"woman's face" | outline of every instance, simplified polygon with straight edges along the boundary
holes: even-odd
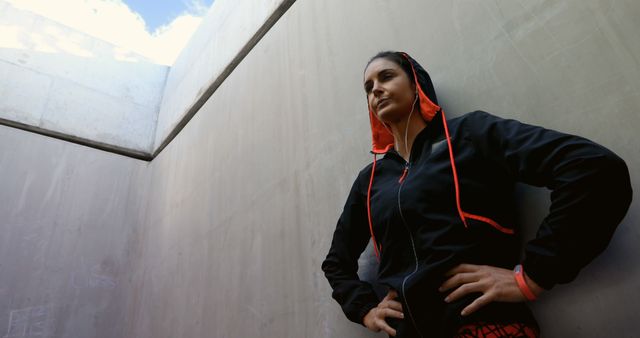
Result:
[[[415,97],[415,86],[401,67],[394,62],[383,58],[377,58],[370,63],[365,70],[364,79],[364,88],[367,96],[368,104],[373,113],[377,115],[380,120],[387,123],[392,123],[397,122],[404,118],[411,112]]]

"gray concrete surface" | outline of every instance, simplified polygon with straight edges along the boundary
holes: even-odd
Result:
[[[32,129],[66,135],[72,139],[81,139],[100,144],[107,144],[134,152],[151,153],[161,97],[169,67],[154,64],[134,53],[95,38],[28,11],[18,9],[5,1],[0,1],[0,86],[0,120],[26,125]]]
[[[138,171],[145,168],[147,163],[16,129],[0,126],[0,255],[0,336],[9,338],[20,337],[64,337],[77,338],[100,337],[122,337],[128,304],[134,301],[132,279],[136,272],[131,266],[140,243],[137,215],[144,204],[143,189],[135,183]]]
[[[635,135],[640,123],[640,41],[634,37],[640,29],[640,3],[628,1],[569,0],[565,1],[405,1],[401,7],[397,2],[360,0],[346,1],[297,1],[231,73],[177,137],[149,164],[0,127],[0,214],[3,233],[0,260],[0,331],[10,332],[11,318],[50,322],[55,337],[380,337],[348,321],[330,295],[330,289],[320,270],[338,216],[356,173],[370,161],[368,120],[362,84],[363,67],[370,56],[383,49],[407,50],[430,71],[442,105],[451,117],[476,109],[588,137],[609,147],[628,161],[634,188],[638,192],[640,161]],[[575,282],[555,288],[533,305],[545,337],[634,337],[640,310],[640,271],[637,267],[640,208],[636,200],[605,253],[584,270]],[[527,236],[546,214],[549,192],[520,186],[520,216]],[[362,258],[363,267],[371,262],[370,255]]]
[[[154,157],[171,141],[245,56],[295,0],[269,0],[265,1],[241,0],[216,0],[199,27],[173,64],[169,73],[160,108],[155,136]]]

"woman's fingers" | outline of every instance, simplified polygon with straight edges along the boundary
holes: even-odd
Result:
[[[445,275],[446,277],[450,277],[460,273],[475,272],[482,266],[470,264],[461,264],[446,272]]]
[[[375,317],[375,331],[381,330],[392,336],[396,336],[396,330],[389,326],[387,322],[386,323],[386,318],[393,318],[404,319],[404,316],[402,312],[389,308],[381,308],[376,312]]]
[[[388,309],[384,309],[383,313],[384,317],[383,318],[389,317],[401,319],[404,319],[404,315],[401,311],[393,310],[395,309],[386,308]]]
[[[464,284],[449,294],[445,299],[446,302],[451,302],[463,297],[468,294],[473,293],[480,292],[485,293],[487,290],[487,286],[480,282],[475,282],[471,283]]]
[[[379,307],[385,308],[389,308],[402,312],[402,307],[401,303],[395,300],[398,296],[397,292],[395,290],[391,289],[379,305]]]
[[[403,311],[402,306],[402,305],[400,302],[391,300],[392,301],[388,301],[384,302],[383,306],[386,307],[402,312]]]
[[[386,323],[386,321],[382,319],[377,320],[377,324],[378,328],[391,336],[396,336],[396,330],[394,329]]]
[[[401,303],[395,300],[398,296],[397,292],[392,289],[388,293],[375,309],[370,310],[364,319],[364,325],[371,330],[375,332],[383,331],[391,336],[396,336],[396,330],[391,327],[386,321],[386,318],[391,318],[404,319],[404,315],[402,311],[402,307]]]
[[[461,264],[447,272],[448,279],[443,283],[439,289],[442,292],[454,289],[445,299],[446,303],[458,300],[467,295],[474,293],[481,293],[481,295],[477,298],[463,310],[462,315],[467,315],[476,311],[486,305],[494,301],[507,302],[520,302],[526,300],[519,288],[513,275],[513,271],[502,268],[484,265]]]
[[[475,282],[479,280],[479,276],[474,273],[468,272],[466,273],[459,273],[454,275],[447,280],[440,286],[439,291],[443,292],[453,288],[456,288],[461,285],[468,283]]]
[[[493,298],[491,293],[485,293],[485,294],[481,296],[476,299],[469,305],[462,310],[461,315],[464,316],[469,315],[473,313],[479,309],[492,302]]]

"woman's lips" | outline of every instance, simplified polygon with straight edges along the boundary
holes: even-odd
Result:
[[[382,98],[384,99],[380,99],[377,104],[377,109],[379,109],[383,107],[385,105],[389,103],[389,99],[387,98]]]

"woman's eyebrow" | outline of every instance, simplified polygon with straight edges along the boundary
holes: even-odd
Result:
[[[388,74],[393,74],[395,73],[395,69],[391,68],[386,68],[381,70],[376,74],[372,76],[374,77],[384,75],[390,73]],[[364,82],[364,91],[366,92],[371,85],[372,80],[369,79]]]
[[[394,71],[394,69],[390,68],[386,68],[381,70],[374,76],[379,76],[384,74],[385,73],[389,72],[393,73]],[[367,88],[365,87],[373,81],[369,79],[370,80],[366,80],[364,83],[365,88]]]

